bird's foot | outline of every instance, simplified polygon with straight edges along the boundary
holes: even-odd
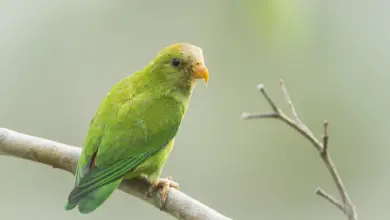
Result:
[[[147,194],[150,197],[152,197],[155,191],[159,189],[161,189],[160,192],[160,210],[162,210],[162,209],[165,204],[169,190],[171,187],[177,189],[179,189],[179,185],[178,183],[173,181],[171,176],[170,178],[170,176],[166,178],[161,178],[157,181],[154,183],[152,183],[152,187],[149,190]]]

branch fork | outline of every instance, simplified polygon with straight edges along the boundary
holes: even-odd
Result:
[[[291,110],[292,117],[287,116],[275,103],[266,91],[263,84],[259,84],[257,88],[261,93],[272,109],[273,113],[259,113],[255,114],[251,113],[243,113],[242,118],[247,120],[250,119],[264,119],[271,118],[280,120],[297,131],[303,136],[310,141],[319,153],[321,158],[328,170],[338,190],[341,201],[337,199],[319,187],[314,192],[341,210],[348,218],[348,220],[358,220],[358,216],[355,207],[350,198],[339,174],[330,156],[328,147],[329,137],[328,129],[329,125],[328,121],[324,121],[323,126],[323,136],[321,141],[315,137],[310,129],[300,120],[291,98],[285,85],[282,79],[280,81],[280,86],[285,99]]]

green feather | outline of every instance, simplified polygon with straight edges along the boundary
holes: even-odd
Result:
[[[78,209],[80,213],[85,214],[87,214],[93,211],[101,205],[105,200],[109,198],[113,191],[119,186],[122,181],[122,178],[102,186],[98,188],[93,192],[86,195],[83,199],[79,201],[78,205]]]

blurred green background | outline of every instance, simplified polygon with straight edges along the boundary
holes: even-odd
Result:
[[[241,121],[241,112],[266,112],[271,110],[254,86],[262,82],[278,103],[288,111],[279,88],[279,78],[284,78],[301,119],[320,137],[324,118],[330,121],[330,143],[331,153],[362,219],[387,219],[389,215],[388,202],[390,174],[388,157],[390,150],[388,146],[390,125],[387,112],[390,106],[388,97],[390,36],[388,25],[390,2],[375,0],[336,1],[302,0],[267,0],[240,1],[236,0],[160,1],[120,1],[0,0],[0,126],[65,143],[80,146],[95,110],[112,85],[132,72],[141,68],[162,48],[171,43],[188,42],[202,46],[210,73],[209,86],[198,83],[188,111],[176,141],[176,146],[163,172],[163,176],[170,175],[180,183],[181,190],[233,219],[304,219],[329,220],[346,219],[341,212],[314,194],[317,185],[335,194],[335,186],[313,147],[297,133],[280,122],[272,120]],[[62,209],[73,184],[73,178],[70,174],[43,165],[9,157],[0,157],[0,219],[25,220],[64,219],[173,219],[166,214],[137,199],[118,191],[97,211],[87,216],[80,216],[76,211],[66,212]]]

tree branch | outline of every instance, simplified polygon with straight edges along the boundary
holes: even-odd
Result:
[[[328,130],[328,122],[324,121],[324,132],[322,142],[315,137],[312,132],[299,118],[289,94],[282,80],[280,80],[280,86],[287,103],[290,107],[293,117],[293,118],[288,117],[274,102],[264,88],[264,85],[260,84],[257,87],[273,110],[273,113],[260,114],[242,113],[242,119],[270,118],[275,118],[282,121],[297,131],[312,143],[313,145],[319,153],[321,158],[328,170],[337,188],[342,201],[342,203],[320,188],[317,188],[316,193],[341,210],[348,218],[348,220],[358,220],[358,216],[355,207],[350,198],[339,174],[330,156],[328,149],[328,143],[329,139]]]
[[[51,166],[74,174],[81,151],[81,148],[68,145],[21,133],[4,128],[0,128],[0,155],[6,155],[37,162]],[[230,220],[230,219],[187,195],[171,187],[167,200],[162,210],[174,217],[181,220]],[[119,189],[125,192],[149,203],[157,208],[160,208],[160,203],[159,192],[152,197],[145,196],[150,188],[150,183],[144,179],[125,180],[121,185]]]

